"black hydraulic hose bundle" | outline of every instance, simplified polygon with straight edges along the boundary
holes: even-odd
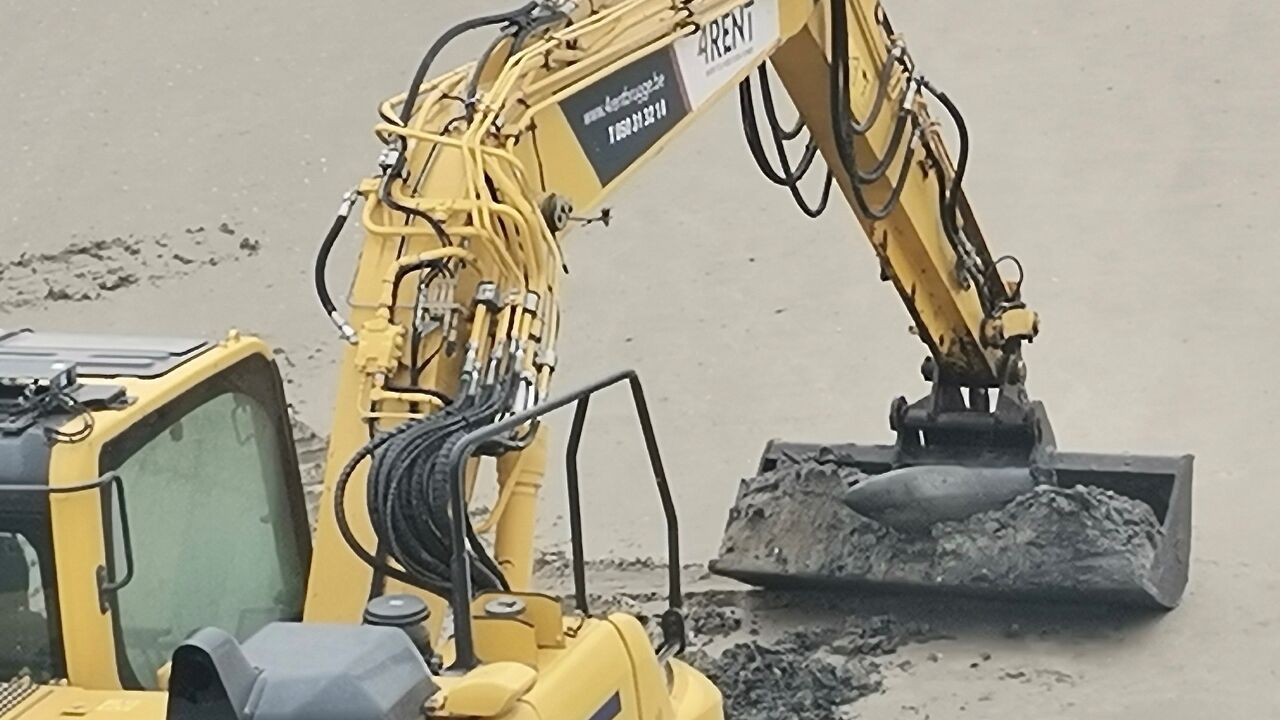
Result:
[[[468,517],[456,519],[449,516],[448,490],[456,468],[446,468],[444,461],[454,442],[477,427],[493,422],[508,398],[513,384],[511,379],[500,381],[439,411],[375,436],[348,461],[339,475],[335,488],[335,512],[339,533],[359,559],[387,577],[438,594],[447,595],[450,589],[451,523],[459,520],[464,523],[472,558],[472,584],[478,591],[508,589],[500,568],[484,548]],[[351,528],[345,505],[350,480],[358,467],[372,457],[367,480],[366,499],[371,523],[379,544],[397,564],[393,565],[362,546]]]
[[[904,64],[904,46],[894,45],[879,74],[879,84],[872,108],[867,117],[858,123],[847,117],[836,119],[838,99],[833,97],[833,126],[843,162],[853,182],[853,192],[860,211],[874,219],[883,219],[891,212],[903,189],[914,151],[909,149],[889,198],[880,208],[871,208],[862,193],[860,186],[878,181],[886,175],[898,153],[908,125],[913,125],[912,147],[923,131],[910,108],[905,105],[899,109],[893,130],[880,160],[869,171],[858,168],[852,157],[852,136],[863,134],[875,124],[886,102],[893,70]],[[804,121],[800,121],[791,129],[784,129],[778,119],[766,66],[762,64],[757,70],[758,78],[766,119],[782,171],[775,171],[764,150],[756,118],[750,77],[739,84],[739,99],[744,131],[750,150],[757,164],[768,179],[775,184],[786,187],[804,214],[812,218],[820,216],[826,209],[834,178],[829,171],[818,206],[812,206],[801,195],[797,184],[807,173],[817,153],[817,145],[810,139],[794,171],[790,170],[790,161],[785,152],[784,142],[799,136]],[[832,93],[839,86],[848,86],[847,56],[844,63],[835,62],[832,71]],[[846,89],[841,91],[845,104],[848,100]]]
[[[940,190],[940,217],[946,237],[959,258],[972,258],[972,246],[965,237],[960,226],[958,205],[969,153],[969,135],[962,115],[949,97],[926,79],[913,73],[912,80],[941,103],[957,128],[960,146],[958,161],[949,186],[944,187],[941,158],[936,157],[929,143],[923,143],[926,156],[935,168]],[[833,58],[833,71],[831,77],[832,122],[839,138],[850,124],[848,86],[849,75],[847,7],[840,3],[833,3],[830,29]],[[993,309],[991,298],[994,290],[1003,295],[1002,287],[991,288],[981,269],[963,261],[964,271],[976,289],[985,313],[989,315]],[[900,195],[912,155],[910,147],[902,166],[902,174],[883,207],[884,215],[872,214],[876,220],[888,215]],[[837,142],[842,165],[856,178],[859,174],[853,156],[853,146],[851,142]],[[912,110],[911,117],[914,125],[912,147],[925,129],[918,115]],[[855,200],[861,210],[867,210],[865,201],[858,192],[855,181]],[[853,126],[854,132],[869,124],[865,122]]]
[[[816,206],[809,203],[798,186],[812,167],[818,153],[818,147],[810,137],[794,169],[785,149],[785,142],[797,138],[805,127],[801,119],[792,129],[783,129],[777,119],[776,109],[772,106],[766,67],[762,64],[758,70],[762,92],[765,98],[766,120],[781,169],[775,170],[764,148],[755,112],[755,105],[750,78],[744,79],[738,87],[741,118],[748,147],[758,167],[770,182],[787,188],[797,205],[806,216],[815,219],[824,213],[829,201],[834,176],[828,171],[821,196]]]
[[[789,171],[790,161],[786,156],[780,158],[780,162],[785,168],[780,172],[774,169],[765,152],[754,110],[755,103],[750,78],[743,80],[738,86],[740,109],[742,113],[743,127],[750,151],[766,178],[776,185],[785,186],[795,184],[805,177],[818,153],[818,147],[811,139],[806,143],[805,148],[794,169]],[[789,140],[793,139],[799,135],[790,136],[790,132],[781,128],[773,122],[776,118],[776,109],[771,113],[766,114],[774,139]],[[762,85],[767,81],[767,72],[762,64],[758,71]],[[768,91],[762,87],[762,91]]]
[[[881,72],[882,82],[877,94],[879,100],[865,119],[860,123],[852,119],[849,109],[849,84],[850,78],[848,54],[847,7],[841,2],[831,4],[831,37],[832,67],[830,75],[830,106],[832,130],[836,140],[836,147],[843,171],[850,176],[853,197],[860,213],[874,220],[887,218],[896,206],[911,167],[915,142],[920,138],[923,128],[919,118],[907,109],[914,127],[911,140],[901,164],[898,177],[885,201],[877,208],[873,208],[867,203],[860,186],[873,180],[863,180],[875,175],[858,169],[854,149],[854,137],[866,132],[878,117],[886,92],[888,72]],[[889,147],[884,156],[890,158],[897,155],[898,147]],[[890,69],[896,64],[892,52],[885,66]],[[888,166],[882,159],[882,173],[887,172]]]
[[[457,468],[444,467],[448,452],[456,441],[469,431],[494,421],[508,394],[504,383],[498,383],[472,402],[467,402],[438,427],[423,422],[418,429],[398,436],[375,453],[369,475],[368,500],[375,533],[392,558],[415,575],[444,585],[448,585],[452,544],[449,531],[454,520],[449,513],[449,492]],[[472,583],[480,591],[506,588],[501,571],[482,546],[467,517],[462,519],[467,531],[468,544],[474,558]]]
[[[783,129],[778,120],[775,108],[772,103],[766,67],[762,64],[759,69],[760,82],[771,138],[781,167],[780,171],[774,169],[764,149],[755,115],[751,84],[749,78],[739,84],[739,99],[744,131],[750,151],[758,166],[767,178],[773,183],[787,188],[797,205],[807,217],[816,218],[822,215],[828,205],[834,179],[831,173],[827,172],[822,192],[817,205],[811,205],[801,192],[799,185],[813,165],[818,152],[817,144],[810,138],[795,168],[792,168],[785,146],[785,141],[798,137],[803,126],[802,121],[792,130]]]

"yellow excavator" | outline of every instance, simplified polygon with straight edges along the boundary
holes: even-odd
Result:
[[[163,718],[170,720],[408,720],[412,718],[720,718],[721,694],[704,676],[678,659],[684,645],[676,516],[642,387],[635,373],[625,371],[573,392],[554,394],[563,238],[575,226],[610,218],[604,199],[726,92],[737,88],[749,148],[769,177],[815,216],[837,192],[847,200],[927,349],[928,397],[892,405],[893,446],[771,443],[760,476],[816,467],[840,482],[777,495],[777,503],[812,501],[856,526],[801,544],[841,543],[870,526],[881,544],[919,542],[1035,496],[1067,502],[1074,487],[1101,488],[1091,502],[1139,505],[1150,527],[1129,539],[1151,547],[1126,574],[1099,557],[1063,556],[1071,592],[1096,599],[1173,607],[1187,579],[1191,459],[1058,453],[1042,407],[1027,398],[1021,349],[1038,331],[1037,315],[1023,302],[1020,264],[990,252],[963,191],[969,139],[959,109],[919,69],[877,1],[867,0],[544,0],[456,25],[428,49],[406,92],[383,103],[375,133],[384,145],[376,173],[347,193],[317,255],[316,290],[345,344],[315,539],[309,531],[284,392],[269,347],[236,331],[219,340],[71,335],[28,330],[0,331],[0,717],[4,720]],[[629,389],[667,526],[670,607],[649,626],[626,614],[598,615],[588,607],[576,457],[591,401],[612,385]],[[716,572],[765,586],[823,584],[1012,593],[1008,582],[969,583],[783,557],[771,539],[795,532],[795,513],[763,507],[755,486],[740,493]],[[573,406],[566,452],[574,584],[572,608],[533,587],[535,511],[547,453],[546,416]],[[346,310],[339,309],[326,280],[329,255],[355,213],[364,235]],[[475,62],[431,78],[435,59],[452,40],[477,29],[494,36]],[[486,517],[471,517],[476,483],[496,474],[497,498]],[[770,66],[800,116],[793,126],[778,120]],[[1044,545],[1034,528],[1016,528],[1009,541]],[[1076,523],[1078,513],[1037,514],[1045,522]],[[954,161],[943,138],[950,126],[961,143]],[[1038,574],[1030,594],[1055,595]]]

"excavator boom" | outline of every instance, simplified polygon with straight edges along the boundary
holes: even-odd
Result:
[[[894,400],[888,421],[897,438],[890,450],[872,449],[869,459],[844,451],[839,484],[822,497],[841,509],[841,522],[865,522],[872,532],[892,528],[896,517],[920,529],[998,510],[1019,496],[1081,486],[1117,492],[1152,508],[1143,521],[1160,530],[1152,556],[1174,553],[1156,605],[1174,605],[1184,585],[1188,526],[1183,513],[1163,511],[1189,495],[1189,474],[1096,460],[1123,470],[1093,475],[1061,466],[1045,410],[1028,397],[1023,347],[1039,333],[1038,315],[1024,303],[1022,263],[990,250],[963,188],[970,155],[968,129],[955,102],[923,74],[877,1],[715,0],[680,2],[625,0],[586,6],[543,2],[462,25],[444,39],[485,26],[498,36],[475,63],[426,81],[440,45],[429,51],[407,92],[384,103],[376,133],[386,144],[379,173],[353,191],[323,248],[319,270],[346,216],[359,203],[366,237],[347,316],[340,315],[319,281],[325,307],[349,341],[339,395],[345,399],[336,411],[333,458],[373,456],[375,495],[394,483],[376,472],[378,450],[361,438],[367,430],[421,417],[438,439],[545,400],[556,363],[563,242],[574,226],[611,217],[605,199],[722,96],[737,89],[747,144],[768,179],[786,188],[807,214],[817,215],[835,192],[846,200],[928,351],[921,371],[932,389],[918,401]],[[368,561],[378,546],[403,546],[394,516],[363,517],[362,507],[336,513],[326,504],[316,538],[323,554],[338,559],[313,567],[308,617],[322,621],[358,611],[361,594],[336,598],[330,589],[347,577],[412,586],[416,578]],[[477,549],[480,586],[526,587],[530,576],[533,519],[545,448],[535,426],[511,435],[498,471],[502,512],[486,524],[497,531],[493,555]],[[714,571],[760,584],[791,584],[801,577],[862,585],[875,581],[875,571],[789,573],[790,557],[762,564],[757,553],[793,545],[830,548],[839,557],[839,537],[803,537],[744,508],[741,494]],[[421,568],[416,586],[441,593],[453,586],[443,572],[450,543],[436,532],[419,558],[394,558]],[[365,464],[330,465],[327,497],[363,492]],[[1150,564],[1120,552],[1136,593],[1101,592],[1104,597],[1151,595]],[[794,128],[780,124],[768,68],[772,68],[799,116]],[[476,419],[438,426],[430,411],[444,398],[457,404],[435,418],[474,405]],[[983,559],[969,559],[980,569],[942,588],[983,591]],[[1088,546],[1061,548],[1061,565],[1087,561]],[[761,502],[779,516],[791,497],[776,493]],[[961,143],[953,157],[943,139],[949,125]],[[1001,588],[1016,592],[1022,578],[1012,577]],[[1006,468],[1014,468],[1023,480],[1009,483]],[[892,586],[919,584],[886,576]]]

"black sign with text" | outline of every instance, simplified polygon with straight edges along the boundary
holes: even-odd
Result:
[[[607,185],[635,162],[690,112],[673,55],[669,49],[661,49],[620,69],[562,101],[561,106],[570,125],[593,167],[602,185]]]

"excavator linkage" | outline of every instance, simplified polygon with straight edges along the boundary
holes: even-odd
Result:
[[[1188,578],[1191,526],[1192,456],[1154,456],[1059,452],[1042,405],[1027,401],[1021,386],[1003,388],[995,410],[987,410],[985,400],[962,401],[955,389],[936,385],[930,396],[912,405],[896,400],[890,418],[898,437],[894,445],[816,444],[773,441],[765,448],[756,477],[742,481],[712,572],[754,585],[770,588],[821,587],[854,591],[925,592],[1010,599],[1101,603],[1172,610],[1179,602]]]

